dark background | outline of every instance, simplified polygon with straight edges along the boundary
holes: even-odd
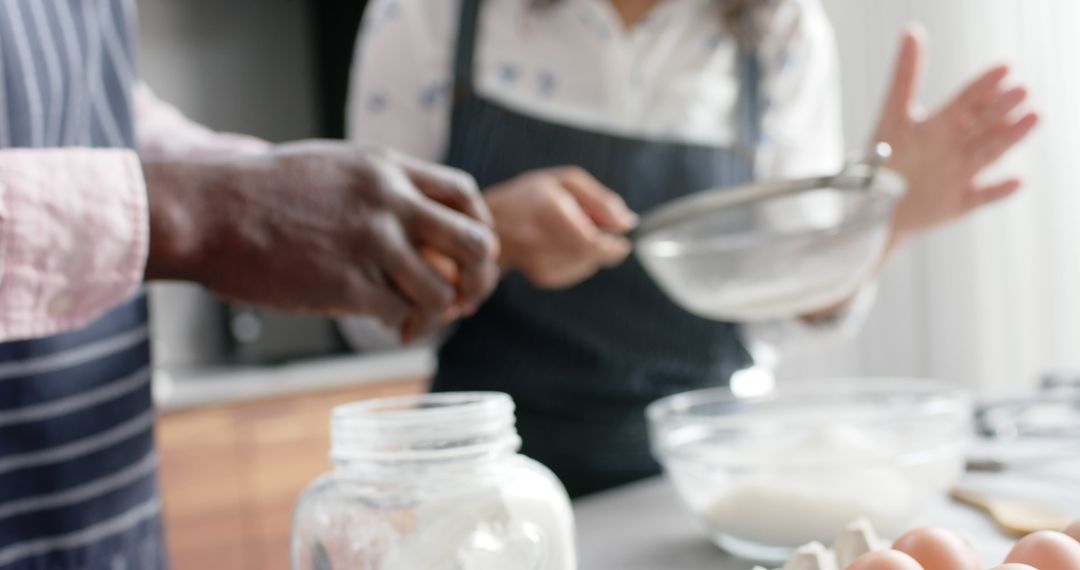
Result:
[[[310,17],[315,46],[313,68],[316,74],[317,86],[316,100],[318,104],[317,120],[321,136],[339,138],[344,134],[344,109],[347,92],[349,72],[357,32],[363,11],[367,4],[367,0],[311,0],[310,5]]]
[[[327,138],[344,138],[345,110],[351,65],[358,28],[368,0],[309,0],[308,5],[308,24],[311,30],[310,68],[314,86],[312,95],[315,136]],[[300,358],[350,352],[332,320],[306,315],[293,315],[229,304],[224,314],[224,325],[228,333],[227,358],[242,363],[276,363]],[[257,329],[250,330],[251,323],[257,324]]]
[[[245,133],[278,142],[314,137],[341,138],[344,132],[345,106],[353,48],[367,0],[139,0],[140,75],[163,99],[178,106],[189,117],[216,130]],[[284,314],[225,304],[192,284],[154,284],[151,295],[156,362],[163,367],[187,368],[233,363],[262,364],[347,352],[333,321],[315,317]]]

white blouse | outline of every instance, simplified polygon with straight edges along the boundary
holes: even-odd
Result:
[[[739,88],[736,40],[724,25],[717,0],[664,0],[629,31],[609,0],[563,0],[542,9],[531,0],[484,0],[480,16],[474,81],[479,94],[510,108],[538,118],[604,132],[653,139],[731,147],[736,141],[736,104]],[[368,7],[357,44],[348,108],[350,139],[385,145],[433,162],[443,160],[449,136],[451,92],[460,0],[374,0]],[[837,171],[844,161],[837,54],[831,27],[818,0],[768,0],[769,9],[760,14],[767,30],[759,44],[764,112],[756,167],[759,178],[800,177]],[[753,324],[743,328],[746,335],[775,344],[858,327],[869,303],[867,293],[841,318],[828,325],[805,326],[801,321]],[[795,210],[775,214],[790,216],[830,216],[827,205],[822,212],[812,203],[794,203]]]
[[[718,12],[718,0],[665,0],[630,30],[626,30],[610,0],[561,0],[549,9],[535,8],[533,0],[485,0],[481,14],[475,81],[480,94],[529,115],[586,128],[639,137],[725,146],[735,143],[734,115],[738,90],[736,44]],[[450,97],[460,0],[374,0],[368,9],[358,43],[348,108],[350,138],[378,142],[428,160],[442,160],[448,138]],[[758,174],[764,178],[814,175],[838,169],[844,157],[837,55],[831,27],[818,0],[779,0],[768,15],[769,26],[759,48],[763,77],[761,86],[766,107],[758,163]]]

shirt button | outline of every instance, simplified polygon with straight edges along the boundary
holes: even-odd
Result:
[[[74,299],[70,292],[62,291],[52,297],[47,306],[48,313],[55,316],[65,315],[70,312],[74,305]]]

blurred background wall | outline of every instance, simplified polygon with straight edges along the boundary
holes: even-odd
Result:
[[[217,129],[253,134],[275,142],[317,136],[338,137],[342,134],[345,90],[354,37],[365,0],[139,0],[141,65],[142,77],[162,96],[194,119]],[[263,362],[344,350],[331,323],[323,319],[276,314],[223,305],[197,287],[184,284],[155,284],[151,295],[154,318],[155,358],[161,366],[191,367],[230,361]],[[231,333],[238,328],[239,336],[258,339],[242,343]]]
[[[1076,190],[1080,166],[1073,155],[1080,146],[1078,138],[1080,80],[1071,54],[1080,53],[1080,38],[1073,28],[1080,19],[1080,4],[1073,2],[1032,2],[1021,0],[895,0],[868,2],[858,0],[822,0],[834,22],[841,54],[849,148],[867,141],[885,87],[898,35],[907,22],[922,21],[931,36],[930,69],[922,90],[928,107],[938,104],[986,66],[1000,62],[1012,63],[1018,77],[1028,84],[1044,120],[1033,139],[1007,159],[995,175],[1020,172],[1029,183],[1023,195],[920,240],[899,257],[882,278],[879,302],[866,328],[855,342],[791,359],[779,372],[784,377],[845,373],[930,376],[965,383],[991,395],[1031,388],[1046,372],[1080,372],[1080,195]]]

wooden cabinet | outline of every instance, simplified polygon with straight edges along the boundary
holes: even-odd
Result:
[[[292,511],[300,492],[313,478],[331,468],[328,458],[330,409],[337,405],[362,399],[420,393],[426,386],[425,380],[417,379],[311,394],[164,413],[159,421],[158,436],[161,459],[161,482],[165,505],[165,525],[175,570],[196,570],[226,568],[233,570],[287,570]]]

